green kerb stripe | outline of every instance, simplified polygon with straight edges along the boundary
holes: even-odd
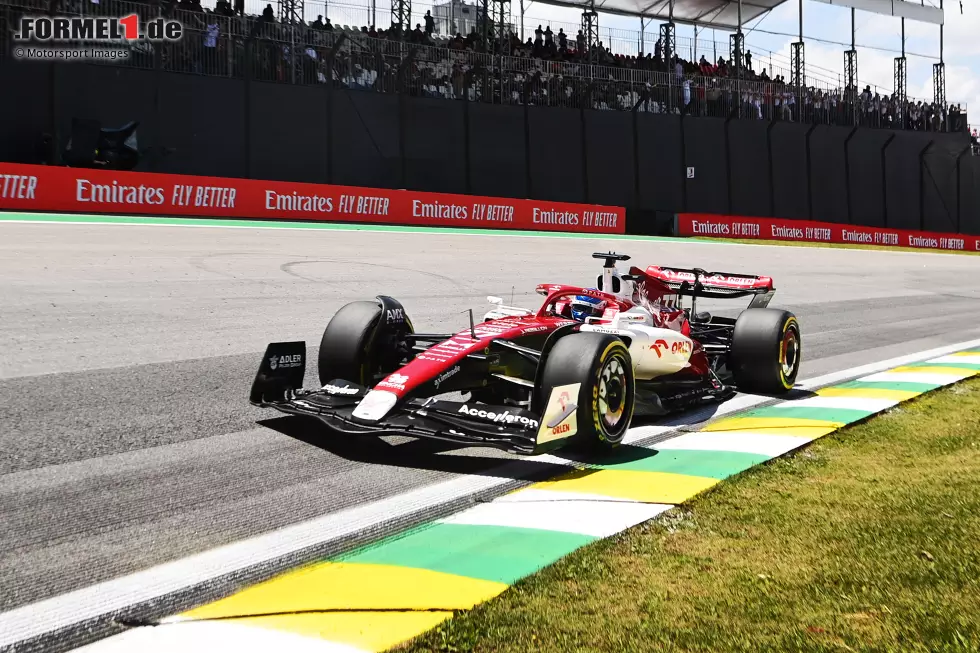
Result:
[[[431,523],[406,535],[391,537],[376,544],[336,557],[336,561],[382,564],[424,569],[497,582],[510,584],[551,564],[571,552],[598,539],[591,536],[551,531],[510,527]]]
[[[835,422],[847,424],[863,419],[874,413],[874,411],[868,410],[808,407],[793,406],[791,402],[787,402],[750,411],[744,414],[735,415],[734,417],[780,418],[804,419]]]
[[[718,479],[724,479],[770,459],[769,456],[749,453],[703,450],[691,450],[671,449],[659,451],[633,446],[622,446],[601,462],[591,461],[597,468],[629,471],[660,472]]]
[[[875,389],[892,390],[908,392],[923,393],[931,391],[941,386],[937,384],[910,382],[879,382],[852,381],[831,387],[841,388],[860,389]]]
[[[960,368],[970,370],[980,370],[980,363],[958,362],[945,362],[941,363],[933,362],[925,362],[921,363],[917,363],[907,366],[910,368],[921,368],[927,372],[929,367],[937,367]]]

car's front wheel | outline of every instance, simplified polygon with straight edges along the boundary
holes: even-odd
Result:
[[[562,337],[548,353],[539,386],[539,406],[546,408],[555,388],[579,384],[578,393],[569,400],[575,401],[577,431],[571,440],[577,445],[594,450],[607,450],[617,446],[622,442],[629,428],[634,410],[634,378],[632,361],[627,345],[620,339],[609,334],[579,332]]]
[[[343,306],[329,322],[323,334],[318,355],[318,375],[322,385],[336,379],[341,379],[369,387],[375,379],[396,369],[405,353],[404,335],[411,332],[410,323],[406,321],[404,326],[399,330],[383,328],[382,319],[383,308],[378,301],[356,301]]]

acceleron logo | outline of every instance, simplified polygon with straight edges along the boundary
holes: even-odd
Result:
[[[24,17],[19,21],[14,36],[16,41],[64,44],[86,42],[116,43],[122,41],[177,41],[183,36],[183,25],[179,22],[160,17],[141,23],[138,14],[131,14],[123,17]]]

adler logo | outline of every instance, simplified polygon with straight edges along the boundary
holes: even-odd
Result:
[[[300,354],[295,354],[293,355],[274,355],[269,358],[269,363],[272,370],[291,368],[302,366],[303,356]]]

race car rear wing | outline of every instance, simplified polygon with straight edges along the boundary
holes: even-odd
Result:
[[[748,308],[763,308],[768,305],[775,292],[771,277],[721,272],[710,272],[697,268],[688,269],[663,266],[650,266],[645,271],[646,275],[664,283],[679,295],[695,298],[710,298],[723,299],[753,296]]]

